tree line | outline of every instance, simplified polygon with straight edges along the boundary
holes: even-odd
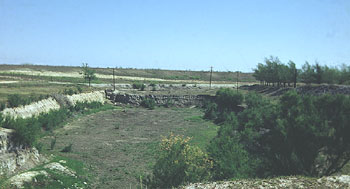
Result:
[[[255,69],[253,75],[261,84],[269,86],[271,85],[280,87],[281,86],[286,87],[286,85],[291,86],[292,82],[295,88],[297,82],[302,82],[308,84],[314,83],[317,84],[325,83],[330,84],[350,84],[350,66],[343,64],[342,66],[338,67],[321,66],[317,61],[312,65],[306,61],[300,70],[296,68],[296,64],[292,61],[290,61],[286,64],[282,62],[276,57],[272,56],[268,58],[265,58],[264,63],[259,63]]]

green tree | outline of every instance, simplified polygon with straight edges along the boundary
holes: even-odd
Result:
[[[89,85],[90,88],[91,82],[91,81],[97,78],[95,72],[95,70],[94,70],[90,68],[89,69],[88,63],[83,63],[82,70],[83,68],[82,72],[83,70],[83,75],[84,79],[88,81]]]

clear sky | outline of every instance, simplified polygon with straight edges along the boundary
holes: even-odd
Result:
[[[316,60],[322,64],[334,66],[344,64],[350,65],[350,0],[191,0],[34,0],[0,0],[0,64],[13,64],[26,63],[52,65],[66,65],[81,66],[83,61],[94,67],[120,67],[174,69],[189,70],[209,70],[211,65],[216,70],[242,71],[248,72],[270,55],[277,56],[284,62],[292,60],[300,67],[306,60],[312,63]]]

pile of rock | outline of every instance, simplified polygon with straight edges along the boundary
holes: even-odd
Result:
[[[137,94],[119,93],[107,93],[107,97],[113,102],[118,103],[136,105],[136,106],[140,105],[143,100],[149,98],[147,99],[152,99],[154,100],[156,104],[160,106],[169,104],[180,107],[195,106],[202,106],[205,101],[213,99],[215,97],[208,95],[141,95]]]
[[[332,176],[319,178],[295,177],[296,176],[267,179],[242,179],[231,181],[226,181],[207,183],[198,183],[190,184],[186,186],[178,187],[181,189],[216,189],[239,188],[263,188],[267,189],[290,188],[346,188],[350,187],[350,175],[342,175],[340,176]]]

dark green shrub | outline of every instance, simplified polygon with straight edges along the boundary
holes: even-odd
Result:
[[[4,110],[6,106],[5,103],[1,102],[0,103],[0,111]]]
[[[177,136],[171,135],[167,138],[163,138],[163,139],[160,145],[160,150],[157,156],[156,164],[153,169],[153,175],[152,179],[149,184],[151,188],[167,188],[176,187],[182,184],[192,182],[197,182],[210,179],[210,175],[209,170],[212,166],[212,164],[205,153],[201,151],[198,147],[189,145],[190,138],[184,138],[181,136]]]
[[[151,110],[155,109],[155,104],[156,104],[153,98],[146,98],[142,100],[141,105],[142,106]]]
[[[237,106],[243,103],[243,96],[241,93],[237,93],[235,90],[228,88],[220,88],[216,93],[216,97],[215,101],[218,107],[218,111],[220,112],[227,111],[235,111],[238,109]]]
[[[217,104],[212,102],[208,102],[210,103],[206,104],[205,112],[204,117],[206,119],[213,120],[217,119]]]
[[[240,139],[240,133],[237,132],[238,126],[238,122],[236,116],[232,115],[231,116],[230,120],[225,122],[225,124],[221,125],[217,135],[210,143],[207,149],[209,156],[213,161],[213,166],[212,173],[214,178],[219,180],[231,178],[243,178],[252,177],[256,176],[255,171],[258,164],[258,160],[253,158],[246,150]]]
[[[12,94],[8,96],[8,103],[9,107],[17,107],[21,105],[23,105],[27,103],[25,99],[23,99],[20,95],[16,94]]]
[[[248,108],[243,112],[239,114],[239,125],[238,130],[241,136],[241,141],[245,146],[246,150],[256,157],[259,156],[262,162],[257,172],[260,176],[283,175],[294,175],[301,174],[309,176],[320,176],[333,174],[342,168],[350,160],[350,120],[349,116],[350,110],[350,98],[343,95],[326,95],[317,97],[304,95],[305,96],[298,95],[295,91],[291,91],[282,96],[280,100],[280,105],[275,105],[261,98],[258,100],[250,97],[251,102],[248,103]]]
[[[83,88],[82,90],[81,86],[78,85],[77,88],[78,93],[82,93],[83,92]]]
[[[39,101],[43,99],[49,97],[46,95],[39,95],[39,96],[34,94],[28,95],[30,96],[14,94],[10,94],[9,96],[8,94],[8,107],[12,108],[14,107],[18,107],[22,105],[27,105],[33,102]]]
[[[215,100],[214,102],[210,102],[210,101],[205,104],[205,113],[204,118],[206,119],[210,119],[215,120],[215,123],[223,123],[230,114],[231,112],[235,112],[238,113],[242,109],[238,106],[241,105],[243,101],[243,96],[241,93],[237,93],[235,90],[228,88],[220,88],[216,93]]]
[[[67,109],[63,108],[61,108],[61,109],[53,111],[51,111],[47,113],[40,114],[37,118],[42,128],[47,131],[51,131],[55,128],[63,123],[70,115],[69,111]]]
[[[29,146],[33,146],[41,132],[40,125],[38,121],[34,118],[24,119],[18,118],[15,120],[8,118],[7,118],[3,121],[2,126],[10,129],[14,129],[15,131],[13,135],[13,140],[15,144],[20,145]]]
[[[350,97],[343,95],[304,96],[298,95],[295,91],[291,91],[282,96],[280,100],[280,104],[273,103],[259,95],[255,94],[251,94],[247,95],[245,101],[246,105],[246,109],[235,116],[234,109],[227,108],[221,115],[221,126],[216,137],[208,147],[208,152],[214,163],[213,174],[216,179],[221,179],[233,177],[244,177],[257,176],[261,177],[281,175],[295,175],[320,176],[333,174],[341,169],[350,159],[350,115]]]
[[[145,91],[144,90],[146,86],[144,84],[137,82],[136,82],[132,84],[133,89],[140,89],[141,91]]]
[[[68,95],[78,94],[77,93],[77,92],[71,88],[67,89],[64,89],[63,94]]]

